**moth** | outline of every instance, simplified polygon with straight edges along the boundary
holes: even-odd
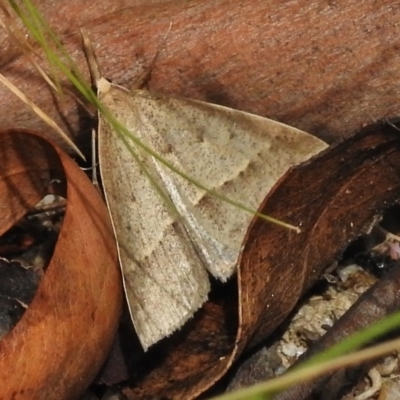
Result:
[[[205,186],[200,188],[169,169],[165,164],[142,148],[129,136],[116,132],[104,116],[99,113],[98,136],[99,165],[106,200],[115,230],[126,295],[132,319],[141,344],[145,349],[179,329],[207,299],[210,287],[209,273],[224,282],[235,273],[241,245],[252,215],[210,194],[205,187],[255,210],[277,180],[293,165],[300,163],[325,148],[326,144],[313,136],[299,130],[265,118],[221,106],[188,99],[171,97],[142,90],[129,91],[100,77],[91,51],[87,53],[93,76],[97,76],[98,99],[123,126],[176,169]],[[90,50],[90,44],[84,36],[84,48]]]

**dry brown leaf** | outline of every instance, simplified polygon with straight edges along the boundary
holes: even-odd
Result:
[[[122,292],[115,241],[107,210],[102,199],[86,176],[68,155],[42,138],[26,131],[9,130],[0,132],[0,191],[3,205],[0,210],[2,222],[1,232],[5,231],[46,194],[50,187],[67,197],[67,206],[63,224],[53,256],[32,302],[17,325],[0,343],[1,362],[0,369],[0,399],[61,399],[70,400],[79,396],[93,379],[105,358],[109,349],[116,330],[120,315]]]
[[[302,232],[296,235],[272,227],[259,220],[253,220],[248,231],[242,256],[240,269],[241,303],[241,332],[240,341],[248,341],[247,337],[251,337],[250,344],[254,345],[270,334],[292,309],[301,295],[314,283],[321,273],[339,257],[351,241],[369,230],[385,208],[396,203],[400,196],[400,135],[397,128],[381,126],[377,128],[365,130],[339,144],[328,149],[309,161],[289,171],[278,183],[267,197],[260,210],[271,213],[276,217],[301,224]]]
[[[205,0],[179,1],[154,1],[152,5],[136,6],[144,0],[98,1],[76,0],[60,3],[47,0],[34,0],[59,35],[69,54],[76,57],[82,70],[86,69],[86,61],[81,54],[79,27],[85,27],[91,40],[98,45],[98,56],[106,77],[128,88],[133,87],[140,72],[147,70],[156,52],[161,51],[149,82],[150,90],[212,102],[276,119],[330,140],[351,133],[364,123],[397,113],[397,94],[400,90],[399,38],[397,27],[400,22],[400,14],[393,11],[393,1],[387,0],[377,2],[372,0],[327,2],[301,0],[288,4],[279,0],[219,0],[217,4]],[[72,98],[57,104],[50,90],[3,35],[0,50],[1,72],[59,123],[65,130],[75,136],[78,131],[86,133],[90,118],[82,122],[82,113]],[[8,111],[0,115],[0,126],[7,127],[26,127],[48,129],[4,89],[0,87],[1,108]],[[163,42],[171,22],[171,31]]]

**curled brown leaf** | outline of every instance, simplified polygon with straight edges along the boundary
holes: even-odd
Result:
[[[10,130],[0,132],[0,193],[2,201],[0,217],[3,222],[1,230],[5,231],[44,196],[52,190],[64,195],[67,199],[66,213],[53,256],[32,302],[16,326],[0,343],[1,360],[0,364],[0,398],[31,399],[76,399],[96,375],[111,345],[119,321],[122,298],[122,293],[115,241],[107,210],[99,194],[86,176],[67,154],[42,138],[27,131]]]

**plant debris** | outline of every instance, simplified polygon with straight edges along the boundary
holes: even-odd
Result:
[[[28,214],[0,238],[0,340],[15,326],[33,299],[41,279],[53,253],[61,225],[65,206],[65,200],[53,195],[49,195],[44,198],[35,208],[32,212]]]

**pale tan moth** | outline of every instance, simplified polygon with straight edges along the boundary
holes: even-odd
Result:
[[[129,136],[117,133],[104,116],[99,113],[98,138],[99,164],[103,187],[115,230],[127,299],[133,322],[143,348],[147,348],[181,327],[207,299],[209,288],[209,273],[224,282],[235,273],[237,260],[244,236],[252,215],[214,196],[173,172],[161,162],[138,146]],[[277,180],[292,166],[302,162],[326,147],[324,142],[302,131],[262,117],[216,105],[193,100],[172,97],[143,90],[129,91],[100,77],[87,38],[85,43],[93,76],[96,76],[99,102],[127,129],[174,167],[210,189],[251,208],[256,209]],[[155,187],[155,183],[170,200],[174,207],[164,201]]]

